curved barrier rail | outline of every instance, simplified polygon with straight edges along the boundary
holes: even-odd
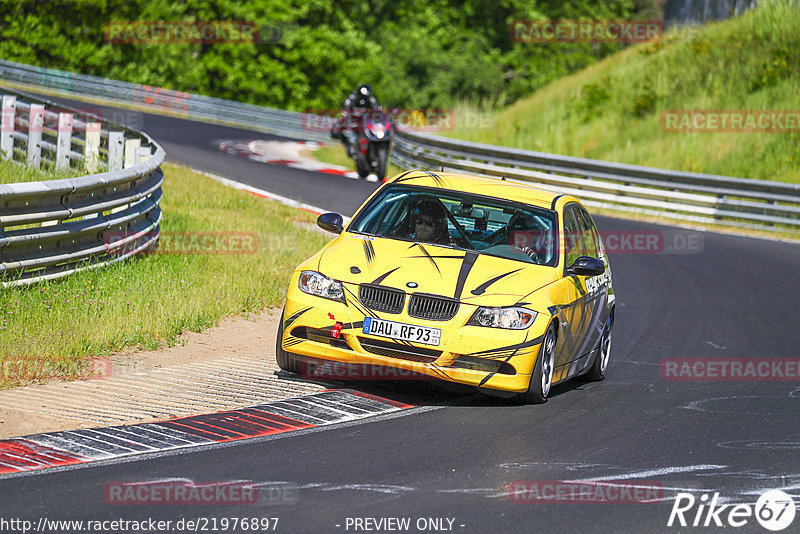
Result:
[[[0,79],[51,90],[66,95],[84,95],[126,105],[135,105],[196,120],[217,122],[233,125],[240,125],[257,130],[284,136],[315,141],[330,141],[328,130],[320,131],[319,127],[310,127],[306,121],[327,120],[314,115],[259,106],[150,86],[38,67],[0,60]]]
[[[6,287],[62,277],[75,272],[116,262],[153,247],[159,236],[161,186],[165,177],[160,167],[165,158],[165,151],[146,134],[117,125],[95,121],[89,116],[82,120],[60,106],[21,93],[3,95],[2,136],[0,158],[37,167],[44,163],[57,170],[74,173],[78,170],[94,173],[103,168],[106,172],[70,178],[0,185],[0,284]]]
[[[688,221],[764,229],[783,228],[794,230],[800,228],[800,185],[732,177],[683,172],[522,150],[450,139],[404,130],[396,135],[391,160],[403,168],[446,168],[472,173],[517,179],[578,196],[589,206]],[[203,96],[14,63],[0,60],[0,77],[28,85],[47,88],[67,95],[77,93],[125,104],[133,103],[156,110],[180,115],[186,118],[244,125],[249,128],[304,140],[330,141],[327,129],[321,126],[330,122],[330,118],[257,106]]]
[[[404,131],[395,136],[392,160],[404,168],[445,168],[479,174],[513,178],[578,196],[588,205],[598,207],[690,221],[745,227],[763,228],[767,226],[784,225],[793,229],[800,228],[800,185],[668,170],[550,154],[463,141]]]

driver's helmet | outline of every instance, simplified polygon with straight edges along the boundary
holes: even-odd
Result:
[[[418,218],[422,222],[426,224],[430,221],[434,224],[433,241],[445,244],[448,240],[447,219],[447,214],[446,209],[438,199],[432,198],[423,198],[416,203],[410,214],[411,218],[412,233]]]

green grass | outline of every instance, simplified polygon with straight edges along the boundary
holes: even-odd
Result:
[[[296,265],[315,252],[328,240],[325,236],[301,227],[315,220],[311,214],[232,189],[181,167],[165,165],[166,180],[163,186],[162,209],[164,213],[161,234],[195,232],[249,232],[257,238],[256,253],[239,255],[197,255],[155,254],[72,275],[60,280],[19,287],[0,289],[0,389],[43,378],[79,379],[91,372],[93,358],[131,347],[147,349],[174,344],[181,332],[204,330],[216,324],[222,317],[242,314],[280,303],[284,297],[289,276]]]
[[[26,166],[22,163],[10,162],[4,160],[0,162],[0,184],[6,184],[47,180],[76,177],[85,174],[79,171],[71,169],[70,170],[58,171],[44,164],[41,170]]]
[[[547,152],[672,169],[787,182],[800,182],[800,133],[672,133],[664,131],[660,124],[661,112],[668,110],[800,110],[800,5],[790,0],[773,0],[760,3],[758,8],[738,18],[698,28],[669,33],[662,41],[631,47],[580,72],[556,81],[530,96],[495,114],[487,126],[480,128],[457,128],[445,135],[468,140]]]

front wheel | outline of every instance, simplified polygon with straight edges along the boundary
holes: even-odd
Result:
[[[388,156],[388,148],[385,144],[376,148],[376,155],[375,160],[374,171],[379,181],[383,181],[386,175],[387,162]]]
[[[360,178],[365,179],[367,178],[371,171],[370,165],[367,156],[360,151],[356,147],[356,153],[354,157],[356,162],[357,172]]]
[[[284,329],[283,325],[284,323],[284,313],[281,314],[276,340],[276,363],[281,370],[296,374],[300,374],[300,362],[291,357],[290,353],[286,352],[282,347],[282,341]]]
[[[527,391],[519,395],[520,400],[527,403],[538,404],[546,402],[551,388],[554,369],[554,360],[556,337],[554,324],[551,324],[548,329],[543,339],[534,369],[532,373],[530,383]]]

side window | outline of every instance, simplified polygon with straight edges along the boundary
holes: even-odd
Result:
[[[582,228],[573,208],[570,206],[565,209],[564,214],[564,229],[565,233],[564,237],[565,249],[566,266],[570,266],[579,256],[583,255],[583,246],[581,242],[581,237]]]
[[[588,213],[583,209],[579,208],[575,208],[575,211],[579,218],[581,224],[584,249],[584,255],[595,258],[599,258],[598,242],[596,229]]]

